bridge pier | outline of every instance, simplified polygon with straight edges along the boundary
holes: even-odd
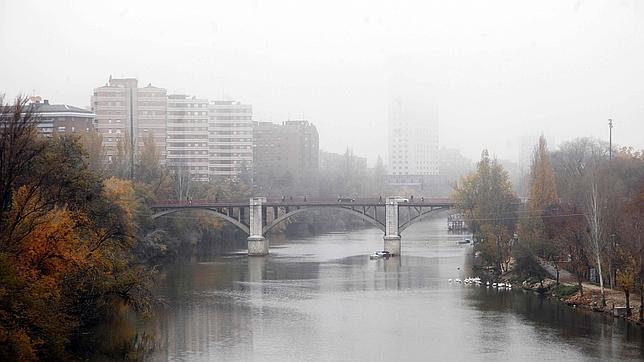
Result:
[[[269,241],[263,236],[263,220],[262,205],[266,200],[265,198],[261,197],[250,198],[249,221],[249,237],[247,238],[248,246],[248,256],[266,256],[269,252]]]
[[[384,246],[384,250],[389,252],[394,255],[400,255],[401,251],[401,237],[399,233],[399,210],[397,200],[393,197],[389,197],[386,199],[385,210],[385,227]]]

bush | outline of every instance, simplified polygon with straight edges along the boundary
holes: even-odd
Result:
[[[553,289],[553,293],[558,297],[560,298],[564,298],[572,295],[578,292],[579,290],[579,286],[577,285],[560,284]]]

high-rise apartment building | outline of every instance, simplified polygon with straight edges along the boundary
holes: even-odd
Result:
[[[101,87],[95,88],[92,98],[92,108],[96,116],[96,128],[103,138],[103,145],[108,162],[111,162],[117,153],[117,147],[119,142],[124,143],[127,141],[122,138],[127,134],[132,134],[136,130],[133,110],[136,102],[136,96],[137,80],[133,78],[114,79],[110,76],[108,83]]]
[[[166,151],[167,165],[176,170],[189,172],[195,180],[207,181],[209,177],[209,144],[208,135],[209,103],[207,99],[201,99],[184,95],[167,95],[167,128]]]
[[[398,175],[402,178],[407,175],[439,175],[439,149],[438,124],[436,112],[422,102],[414,102],[399,98],[392,103],[389,113],[389,145],[388,149],[389,157],[388,170],[390,175]]]
[[[252,106],[234,101],[228,101],[212,100],[209,105],[208,139],[209,143],[209,176],[214,177],[233,177],[251,168],[253,163],[252,112]]]
[[[167,95],[166,89],[155,87],[150,84],[139,89],[137,79],[133,78],[118,79],[110,77],[105,85],[95,89],[92,98],[92,108],[96,115],[96,129],[103,135],[103,146],[109,163],[118,152],[119,142],[122,148],[130,145],[130,136],[134,141],[134,149],[140,151],[152,133],[161,162],[175,168],[180,167],[190,172],[195,179],[207,180],[213,177],[234,177],[245,171],[251,171],[253,161],[252,106],[235,101],[212,100],[181,95]]]
[[[296,180],[302,180],[316,175],[319,169],[319,137],[316,127],[310,122],[303,120],[297,121],[287,121],[280,124],[275,124],[268,122],[255,122],[253,132],[253,164],[255,177],[260,183],[272,178],[281,178],[288,175]]]
[[[157,152],[160,157],[160,163],[164,165],[166,158],[166,122],[167,102],[166,89],[155,87],[149,84],[145,87],[137,89],[137,137],[139,149],[147,141],[150,134],[152,135]]]
[[[165,154],[166,89],[154,87],[150,84],[143,88],[138,88],[138,81],[134,78],[126,78],[118,79],[110,77],[104,86],[95,88],[92,98],[92,109],[96,116],[96,129],[103,135],[103,146],[109,163],[116,154],[119,141],[122,145],[129,144],[129,140],[123,139],[126,135],[134,141],[135,149],[141,149],[149,134],[152,133],[162,162]]]

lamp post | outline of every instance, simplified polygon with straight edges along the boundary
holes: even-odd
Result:
[[[609,130],[609,160],[612,160],[612,133],[613,123],[612,119],[610,119],[608,120]]]

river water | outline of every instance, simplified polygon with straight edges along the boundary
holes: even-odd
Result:
[[[178,261],[164,269],[159,294],[166,305],[150,323],[159,346],[148,358],[152,360],[255,360],[259,361],[418,360],[642,360],[643,338],[640,328],[601,315],[580,311],[521,290],[501,291],[490,288],[449,284],[448,278],[463,278],[471,275],[472,247],[455,243],[464,236],[447,234],[445,219],[440,217],[412,225],[403,235],[403,256],[383,260],[369,261],[368,254],[383,247],[382,233],[374,229],[331,233],[314,237],[283,241],[271,241],[271,255],[266,257],[247,257],[244,249],[225,255]]]

